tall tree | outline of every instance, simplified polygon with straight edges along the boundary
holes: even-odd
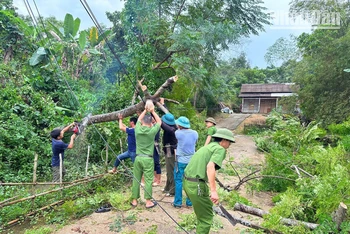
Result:
[[[151,78],[159,76],[158,70],[162,72],[169,70],[173,73],[190,80],[193,87],[192,93],[194,94],[192,101],[194,105],[206,106],[208,99],[215,99],[213,95],[207,92],[215,87],[213,75],[220,51],[227,49],[229,44],[238,42],[240,37],[258,33],[263,30],[264,24],[268,24],[269,15],[264,12],[265,8],[261,6],[262,1],[242,0],[238,1],[218,0],[192,1],[164,1],[154,0],[148,1],[130,0],[125,2],[125,9],[120,13],[108,14],[114,25],[114,32],[125,36],[114,39],[120,50],[126,49],[121,54],[131,74],[135,77],[145,77],[146,82],[157,83],[153,88],[162,83]]]

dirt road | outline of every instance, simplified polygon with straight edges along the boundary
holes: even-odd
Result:
[[[55,232],[57,234],[65,234],[69,233],[73,234],[82,233],[87,234],[116,233],[115,229],[111,228],[117,225],[117,218],[123,215],[124,217],[133,212],[137,217],[137,221],[133,224],[124,226],[121,233],[146,233],[152,229],[157,231],[151,233],[164,233],[168,234],[177,233],[186,233],[177,229],[177,225],[170,217],[179,222],[181,214],[188,214],[193,212],[192,208],[186,208],[176,209],[171,206],[171,202],[173,201],[173,197],[165,197],[161,190],[163,188],[165,179],[165,173],[163,173],[162,182],[162,186],[154,188],[153,195],[160,205],[147,211],[141,204],[132,211],[122,213],[114,210],[104,213],[94,213],[82,219],[76,221]],[[259,153],[252,138],[248,136],[240,135],[236,135],[236,144],[232,144],[228,150],[229,156],[224,163],[228,163],[229,158],[233,158],[233,165],[239,167],[243,165],[253,165],[258,166],[262,164],[264,159],[263,154]],[[240,195],[246,198],[261,209],[268,210],[272,207],[271,194],[267,193],[247,193],[243,185],[239,191]],[[217,216],[221,221],[224,227],[215,233],[226,234],[239,233],[247,227],[238,224],[234,227],[223,217]],[[230,185],[234,186],[238,181],[237,176],[229,176],[222,173],[218,173],[218,178],[226,185]],[[259,219],[255,217],[249,217],[245,214],[229,210],[232,215],[241,218],[247,218],[250,222],[258,223]]]

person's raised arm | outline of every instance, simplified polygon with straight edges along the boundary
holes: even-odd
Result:
[[[123,120],[122,114],[118,114],[118,117],[119,121],[118,119],[119,123],[119,129],[125,132],[126,132],[126,126],[127,125],[123,124],[122,120]]]
[[[151,110],[150,111],[156,122],[157,123],[158,123],[160,127],[162,123],[160,116],[159,118],[158,114],[154,111],[154,108]]]
[[[69,125],[65,127],[61,130],[61,134],[63,138],[64,134],[64,133],[68,131],[71,127],[75,125],[75,122],[74,122]]]
[[[213,203],[216,204],[220,201],[219,200],[218,194],[216,190],[215,175],[216,171],[215,170],[215,163],[213,162],[209,162],[207,165],[207,173],[209,185],[210,191],[210,198]]]
[[[73,148],[74,144],[74,139],[76,138],[76,134],[73,134],[70,139],[70,142],[67,148],[69,149]]]
[[[138,118],[138,123],[140,120],[140,124],[142,119],[143,119],[147,112],[146,108],[145,110],[143,110],[141,114],[140,114]]]

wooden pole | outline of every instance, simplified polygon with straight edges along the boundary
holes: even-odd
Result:
[[[62,204],[63,202],[64,204],[64,200],[60,200],[60,201],[55,202],[51,204],[41,208],[36,211],[31,212],[26,215],[26,217],[32,216],[33,215],[40,211],[42,211],[48,209],[53,206]],[[9,222],[5,225],[5,228],[9,228],[10,226],[14,225],[22,220],[23,219],[20,218],[13,220]]]
[[[21,186],[21,185],[25,186],[32,185],[30,186],[35,185],[56,185],[60,183],[58,182],[34,182],[36,183],[30,182],[18,182],[20,183],[11,182],[5,183],[7,182],[0,182],[0,186]],[[62,184],[70,184],[73,182],[62,182]]]
[[[1,202],[0,203],[0,208],[1,206],[1,205],[6,203],[17,198],[19,196],[16,196],[5,200]]]
[[[108,170],[108,149],[109,147],[107,143],[106,146],[106,154],[105,167],[105,171],[107,174]]]
[[[33,173],[33,182],[34,186],[37,180],[37,174],[36,176],[37,168],[37,164],[38,156],[35,152],[34,162]]]
[[[59,154],[60,166],[60,180],[59,181],[62,186],[62,181],[63,171],[63,167],[62,169],[63,165],[62,158],[62,154]]]
[[[88,167],[89,159],[90,149],[90,145],[88,145],[88,150],[86,162],[85,175],[86,179],[88,176]]]
[[[34,160],[33,173],[33,180],[32,193],[34,196],[36,192],[35,189],[35,185],[37,178],[36,172],[37,170],[37,162],[38,156],[35,152],[34,156]],[[35,204],[35,200],[33,197],[32,204],[32,209],[34,209]]]
[[[24,201],[32,199],[36,197],[42,196],[48,194],[56,192],[61,191],[64,189],[68,188],[81,184],[93,181],[100,178],[101,177],[105,175],[103,174],[98,175],[93,177],[90,177],[85,179],[81,179],[79,182],[65,186],[63,185],[62,187],[58,188],[48,191],[34,195],[24,198],[19,199],[11,202],[7,202],[6,204],[0,204],[0,208],[3,207],[11,205]]]

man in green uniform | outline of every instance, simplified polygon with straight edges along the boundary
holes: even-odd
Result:
[[[214,141],[198,150],[192,157],[185,170],[184,183],[184,189],[187,195],[192,202],[197,221],[196,234],[208,234],[211,227],[213,218],[213,212],[212,208],[213,204],[218,204],[219,200],[215,182],[215,171],[221,168],[224,159],[226,155],[226,150],[234,140],[233,133],[227,129],[221,128],[223,129],[217,129],[216,133],[212,136]]]
[[[144,196],[146,200],[146,208],[150,208],[154,207],[157,203],[152,202],[152,185],[154,173],[154,162],[153,158],[154,148],[154,142],[155,136],[158,132],[160,130],[161,120],[160,118],[154,110],[154,106],[152,106],[152,109],[144,110],[140,115],[137,122],[135,127],[136,149],[136,159],[135,159],[133,172],[134,176],[132,187],[132,199],[131,206],[137,206],[137,200],[140,196],[140,182],[143,174],[145,179],[145,191]],[[153,126],[152,122],[152,115],[156,122]],[[148,110],[151,114],[146,115]]]
[[[216,123],[215,119],[211,117],[208,117],[205,121],[206,126],[207,130],[207,135],[206,140],[204,145],[208,145],[211,141],[212,140],[212,136],[216,133],[216,126],[215,128]]]

